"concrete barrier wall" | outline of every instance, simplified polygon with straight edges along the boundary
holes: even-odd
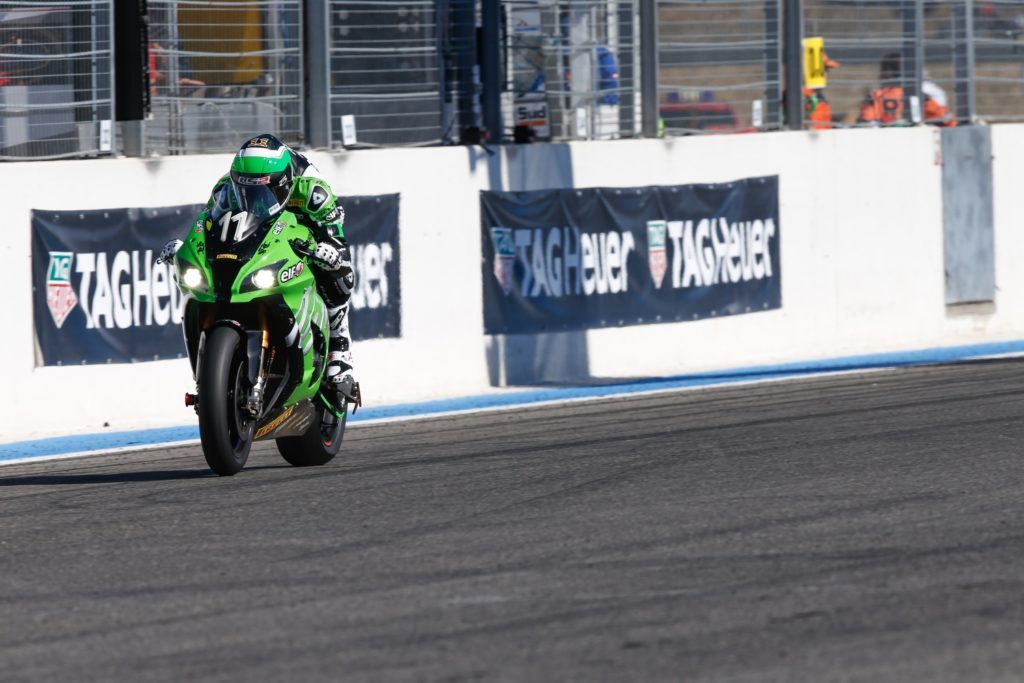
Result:
[[[998,295],[994,306],[947,310],[944,301],[940,148],[936,131],[928,128],[791,133],[510,147],[491,155],[479,148],[385,150],[311,156],[340,194],[401,193],[402,339],[359,342],[354,350],[367,402],[380,404],[492,392],[493,385],[663,375],[789,361],[1024,337],[1024,272],[1014,262],[1023,245],[1016,223],[1024,193],[1017,189],[1024,167],[1013,152],[1024,140],[1024,126],[1005,126],[993,131]],[[783,305],[780,310],[720,319],[523,337],[491,338],[483,336],[479,191],[605,186],[618,187],[722,181],[779,174]],[[201,201],[229,163],[230,155],[194,157],[25,163],[0,165],[8,223],[0,236],[0,263],[13,284],[0,348],[10,380],[0,413],[0,442],[43,435],[183,424],[195,419],[180,399],[193,386],[186,361],[55,368],[35,368],[30,261],[30,209],[64,210],[184,204]]]

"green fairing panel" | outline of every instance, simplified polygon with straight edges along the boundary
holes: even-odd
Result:
[[[207,216],[206,212],[202,212],[197,218],[175,256],[174,276],[177,284],[183,292],[201,302],[213,302],[215,298],[212,286],[212,271],[206,256],[206,232],[210,229],[211,223]],[[190,287],[185,283],[184,274],[190,268],[197,268],[203,276],[200,284],[195,287]]]

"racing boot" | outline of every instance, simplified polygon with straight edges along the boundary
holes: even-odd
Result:
[[[339,412],[343,412],[347,403],[354,404],[353,414],[361,405],[361,396],[358,382],[354,379],[350,338],[348,329],[347,312],[348,306],[347,302],[342,306],[328,309],[331,323],[327,365],[323,381],[333,388],[333,392],[327,392],[329,396],[333,394],[334,407]]]

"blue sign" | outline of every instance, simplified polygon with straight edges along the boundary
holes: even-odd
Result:
[[[719,184],[625,188],[564,189],[522,192],[480,192],[484,262],[484,327],[486,334],[520,334],[683,321],[781,308],[780,230],[777,175]]]

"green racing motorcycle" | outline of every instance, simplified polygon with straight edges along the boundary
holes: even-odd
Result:
[[[325,465],[340,451],[349,409],[337,412],[321,385],[327,362],[329,323],[327,308],[319,294],[308,259],[316,247],[311,231],[287,210],[268,218],[238,209],[225,200],[200,214],[174,257],[175,281],[186,298],[183,320],[184,335],[197,390],[186,394],[185,404],[196,409],[203,452],[209,467],[219,475],[233,475],[243,468],[254,441],[275,439],[280,455],[293,466]]]

